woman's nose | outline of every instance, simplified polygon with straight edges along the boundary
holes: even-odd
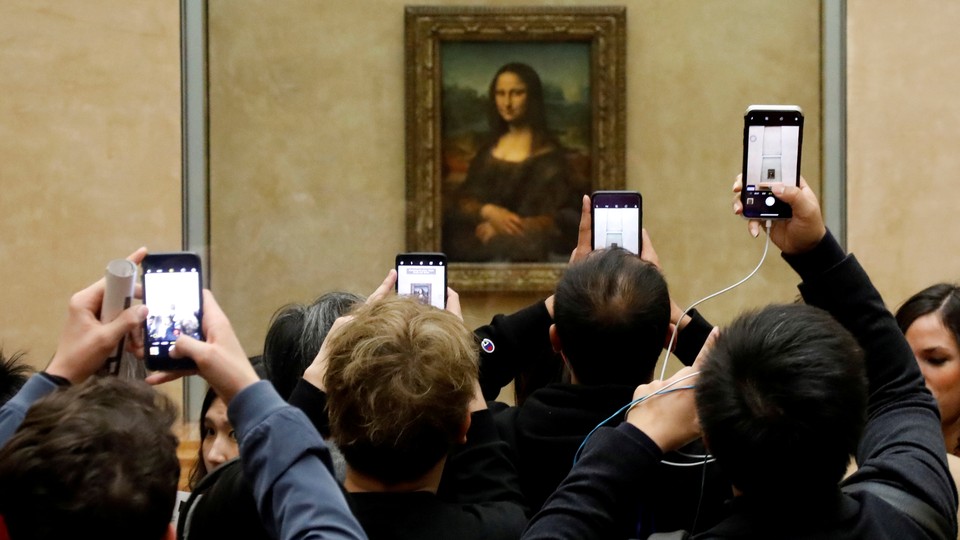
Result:
[[[218,466],[226,461],[227,461],[227,444],[224,437],[221,436],[217,436],[207,455],[207,460],[215,466]]]

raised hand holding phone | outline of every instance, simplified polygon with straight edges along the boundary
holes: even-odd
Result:
[[[73,295],[69,302],[67,319],[63,327],[55,354],[45,370],[47,373],[65,378],[75,384],[80,383],[99,370],[124,336],[141,324],[146,316],[146,309],[142,306],[134,306],[126,309],[109,322],[102,322],[98,315],[102,306],[105,289],[105,279],[101,279]],[[126,258],[134,264],[139,263],[146,253],[146,248],[140,248]]]
[[[149,375],[146,380],[149,384],[158,384],[171,381],[186,375],[198,373],[207,381],[221,399],[228,404],[238,392],[259,380],[228,319],[209,290],[203,290],[203,305],[202,328],[206,341],[201,341],[183,333],[176,341],[177,347],[170,351],[170,356],[174,361],[189,358],[196,368],[171,371],[162,371]]]
[[[781,185],[772,187],[772,191],[785,203],[791,207],[792,218],[773,222],[769,232],[771,241],[786,254],[801,253],[814,247],[827,233],[818,199],[804,179],[800,177],[800,186]],[[743,214],[744,209],[741,202],[742,179],[739,175],[733,184],[735,214]],[[752,218],[747,227],[753,237],[758,236],[761,226],[758,220]]]

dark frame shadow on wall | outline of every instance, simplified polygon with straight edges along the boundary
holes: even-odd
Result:
[[[445,251],[449,258],[449,285],[460,291],[552,291],[575,243],[582,194],[601,189],[623,189],[625,182],[625,6],[507,8],[411,6],[405,9],[407,248],[411,251]]]

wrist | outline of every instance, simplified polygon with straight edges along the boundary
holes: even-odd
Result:
[[[676,324],[678,332],[682,331],[690,322],[693,318],[688,314],[683,314],[678,320],[675,324]]]
[[[65,381],[67,385],[72,384],[78,384],[82,382],[92,374],[87,374],[79,373],[66,362],[60,360],[56,354],[49,365],[42,373],[48,376],[54,382]]]
[[[802,255],[813,250],[822,243],[827,233],[825,226],[821,226],[818,230],[803,242],[799,242],[795,245],[788,246],[787,249],[782,249],[782,253],[786,255]]]
[[[632,417],[628,415],[627,422],[645,434],[649,439],[653,441],[662,452],[669,453],[682,447],[690,441],[696,438],[697,433],[689,434],[683,433],[673,423],[659,421],[655,418],[641,416],[639,415]]]
[[[51,373],[47,371],[43,371],[39,374],[49,381],[59,386],[70,386],[71,384],[70,380],[64,377],[57,375]]]
[[[320,391],[325,392],[325,388],[323,382],[324,375],[321,369],[311,364],[304,372],[302,378]]]
[[[248,373],[239,374],[231,380],[226,381],[222,384],[215,385],[211,382],[217,395],[228,405],[232,402],[234,397],[260,380],[254,372],[252,377]]]

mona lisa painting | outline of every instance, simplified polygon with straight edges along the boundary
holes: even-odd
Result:
[[[480,290],[534,291],[551,289],[576,243],[582,195],[598,189],[623,188],[623,82],[624,8],[471,8],[409,7],[406,12],[407,64],[407,244],[410,251],[443,251],[448,256],[451,286],[463,291]]]

